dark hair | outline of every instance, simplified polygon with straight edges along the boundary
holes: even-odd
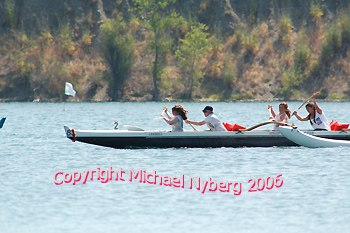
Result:
[[[291,116],[291,112],[288,108],[288,104],[286,102],[282,102],[281,104],[280,102],[280,105],[284,106],[286,110],[285,111],[285,112],[287,115],[289,119]]]
[[[313,103],[309,103],[304,107],[308,108],[306,107],[311,107],[315,109],[314,104]]]
[[[315,107],[313,103],[309,103],[305,106],[306,108],[309,107],[313,108],[314,112],[314,122],[316,123],[315,117],[315,113],[316,111]],[[308,118],[310,121],[311,124],[311,112],[308,116]]]
[[[205,112],[209,111],[213,112],[213,107],[209,106],[207,106],[202,110],[204,114]]]
[[[174,111],[178,113],[183,119],[184,120],[188,119],[187,118],[187,114],[188,110],[187,112],[181,105],[176,104],[172,109],[172,111]]]

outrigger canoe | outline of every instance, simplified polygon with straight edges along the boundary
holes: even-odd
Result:
[[[288,139],[278,131],[266,130],[236,131],[221,132],[203,131],[188,131],[180,132],[158,131],[145,131],[141,128],[128,126],[128,130],[75,130],[68,127],[64,126],[67,138],[76,141],[102,146],[117,148],[168,148],[173,147],[177,148],[186,147],[195,147],[199,148],[210,147],[261,147],[284,146],[298,146],[298,144]],[[350,140],[350,131],[318,131],[307,130],[303,131],[307,134],[330,139]]]
[[[337,140],[325,138],[323,138],[308,134],[297,129],[295,129],[291,127],[284,126],[280,126],[279,128],[279,132],[284,136],[295,143],[301,146],[310,147],[308,148],[329,147],[337,147],[342,146],[349,147],[350,145],[350,141],[342,140]]]

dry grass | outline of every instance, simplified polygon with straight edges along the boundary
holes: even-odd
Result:
[[[347,14],[331,22],[323,23],[323,13],[316,7],[312,7],[310,13],[314,24],[303,28],[293,29],[291,19],[284,15],[277,24],[269,22],[261,22],[252,28],[243,23],[230,37],[217,40],[213,44],[209,54],[200,60],[201,65],[205,67],[205,77],[194,91],[196,98],[209,97],[216,99],[226,99],[253,98],[260,99],[287,98],[280,89],[285,87],[290,88],[290,92],[302,98],[307,94],[311,85],[313,89],[325,89],[326,93],[330,93],[328,99],[337,97],[348,98],[350,94],[349,88],[350,78],[350,55],[349,44],[346,40],[350,26]],[[71,82],[78,93],[80,100],[109,100],[108,94],[109,88],[106,79],[109,69],[105,62],[96,50],[92,46],[94,37],[90,31],[81,27],[65,25],[56,36],[45,31],[34,39],[21,32],[13,30],[7,38],[3,37],[0,49],[0,64],[2,68],[0,72],[0,98],[4,98],[18,86],[28,82],[27,88],[33,90],[33,97],[50,100],[56,98],[63,99],[64,82]],[[146,52],[146,40],[136,42],[136,58],[130,78],[125,83],[123,91],[125,100],[141,101],[151,99],[153,90],[152,73],[152,62],[155,58]],[[181,98],[186,83],[171,51],[164,58],[166,62],[159,86],[163,98]],[[141,29],[139,22],[133,19],[130,24],[132,33],[137,35]],[[326,55],[325,43],[331,45],[333,49]],[[329,57],[326,64],[321,57]],[[296,68],[302,67],[301,74]],[[91,16],[87,15],[86,21],[90,20]],[[146,38],[146,34],[139,38]],[[304,79],[298,83],[300,77]]]

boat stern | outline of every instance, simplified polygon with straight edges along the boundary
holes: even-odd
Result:
[[[67,138],[72,140],[74,143],[76,140],[76,135],[74,129],[70,129],[66,124],[64,127],[64,128]]]
[[[0,130],[3,126],[5,122],[6,118],[6,117],[3,117],[0,121]]]

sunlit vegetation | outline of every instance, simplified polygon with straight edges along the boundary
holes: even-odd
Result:
[[[28,101],[39,98],[43,101],[79,100],[84,101],[125,101],[199,100],[234,101],[256,99],[295,99],[308,97],[311,92],[323,90],[322,99],[348,99],[350,94],[350,16],[348,6],[344,5],[332,14],[323,1],[307,1],[306,15],[297,16],[283,4],[272,11],[276,14],[260,16],[258,1],[250,1],[250,5],[240,6],[243,12],[235,11],[237,6],[225,7],[221,15],[217,11],[215,2],[211,0],[191,1],[189,9],[182,8],[177,0],[142,0],[116,1],[106,18],[95,13],[99,1],[91,0],[86,3],[86,13],[74,19],[74,7],[65,2],[64,8],[67,15],[59,20],[55,27],[39,18],[42,22],[33,30],[24,27],[24,22],[19,20],[20,12],[15,0],[4,0],[0,5],[3,17],[4,34],[0,38],[0,62],[2,69],[0,76],[0,99]],[[76,99],[64,96],[64,82],[71,82],[78,94]],[[225,29],[222,23],[230,20]]]

